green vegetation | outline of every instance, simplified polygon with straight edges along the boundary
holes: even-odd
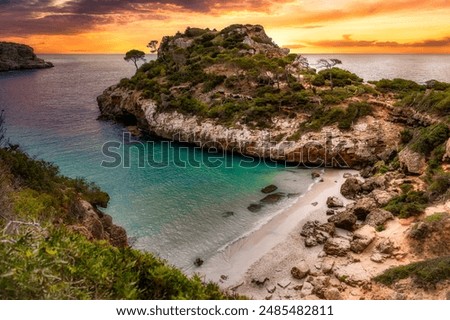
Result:
[[[131,61],[133,62],[136,68],[137,71],[138,69],[138,67],[137,62],[141,60],[144,61],[145,61],[145,54],[144,52],[139,50],[134,49],[127,52],[124,58],[124,60],[128,62]]]
[[[316,108],[313,112],[311,118],[311,122],[304,125],[304,130],[318,130],[324,126],[335,124],[337,123],[339,128],[345,130],[350,129],[352,124],[357,121],[360,117],[368,115],[372,113],[372,109],[370,104],[366,102],[354,102],[349,104],[347,108],[343,109],[338,107],[326,108],[324,107],[320,108]]]
[[[383,79],[378,81],[369,81],[369,83],[375,84],[377,90],[383,93],[387,93],[391,92],[396,93],[400,98],[412,92],[424,91],[426,87],[418,84],[414,81],[397,78],[391,80],[387,79]]]
[[[392,284],[399,280],[412,277],[413,281],[417,284],[425,288],[432,287],[438,283],[438,282],[450,279],[450,256],[446,256],[409,264],[404,266],[394,267],[387,270],[380,275],[374,278],[375,281],[388,285]]]
[[[327,82],[328,79],[332,78],[333,86],[336,87],[344,87],[350,85],[360,84],[364,81],[355,74],[350,72],[349,71],[334,67],[334,68],[323,70],[318,73],[316,77],[312,80],[312,84],[316,86],[324,86]]]
[[[402,189],[403,193],[400,195],[391,199],[385,207],[385,209],[400,218],[406,218],[417,215],[423,212],[429,200],[427,196],[424,192],[420,191],[416,191],[412,190],[412,185],[406,184],[402,185]]]
[[[105,241],[89,241],[83,234],[79,234],[74,230],[84,230],[78,225],[77,214],[74,204],[81,198],[95,205],[106,207],[109,197],[96,186],[81,179],[70,179],[59,174],[58,168],[47,162],[31,159],[21,151],[2,148],[0,152],[0,227],[3,231],[0,236],[0,299],[226,299],[233,298],[222,293],[216,284],[210,283],[204,284],[199,277],[188,278],[180,271],[150,254],[127,248],[117,248]]]
[[[444,116],[448,116],[450,113],[450,89],[446,89],[446,91],[439,91],[436,89],[425,92],[412,92],[407,95],[400,101],[399,105],[403,107],[410,107],[422,112],[426,112]]]
[[[444,212],[436,212],[431,215],[426,217],[424,221],[428,223],[433,223],[442,221],[447,215],[448,217],[448,213]]]
[[[411,147],[413,150],[428,156],[432,153],[432,151],[442,144],[446,142],[450,135],[450,130],[446,124],[442,123],[439,123],[434,125],[421,129],[416,136],[411,142]]]
[[[225,295],[221,293],[217,286],[213,284],[203,284],[199,277],[189,279],[178,270],[153,257],[152,255],[128,248],[124,249],[115,248],[105,242],[91,242],[82,236],[70,232],[63,227],[44,230],[37,226],[22,226],[19,235],[0,236],[3,243],[0,247],[0,253],[3,258],[0,262],[0,299],[161,299],[224,299]]]

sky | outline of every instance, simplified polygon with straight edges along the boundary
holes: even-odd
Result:
[[[297,53],[437,53],[450,54],[450,0],[367,0],[363,1],[347,0],[233,0],[193,0],[189,1],[175,0],[0,0],[0,40],[24,43],[34,47],[37,53],[123,53],[131,49],[147,50],[146,45],[151,39],[159,40],[165,35],[172,35],[189,27],[214,28],[219,30],[231,24],[259,24],[264,26],[268,35],[279,45]]]

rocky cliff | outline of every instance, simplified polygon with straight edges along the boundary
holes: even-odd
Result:
[[[386,159],[396,148],[400,127],[386,119],[380,118],[368,117],[353,126],[351,131],[343,131],[334,126],[328,126],[317,132],[307,132],[294,139],[289,137],[295,136],[301,119],[273,119],[277,127],[264,129],[252,128],[244,124],[233,126],[228,126],[218,123],[212,119],[203,119],[194,115],[187,115],[177,111],[163,112],[158,111],[157,102],[143,97],[142,92],[129,90],[114,86],[108,89],[98,98],[101,114],[111,119],[135,119],[135,123],[130,122],[127,124],[136,124],[144,131],[156,136],[177,141],[187,142],[204,147],[214,147],[219,149],[257,157],[269,158],[278,161],[286,161],[311,166],[344,167],[361,168],[382,159]]]
[[[26,45],[16,43],[4,42],[0,42],[0,71],[20,70],[25,69],[38,69],[49,68],[53,67],[53,64],[40,59],[34,54],[34,49]]]
[[[448,115],[446,104],[447,84],[438,82],[439,88],[428,88],[403,79],[383,80],[367,84],[355,74],[338,68],[325,69],[318,72],[310,67],[306,59],[276,45],[266,34],[263,27],[258,25],[233,25],[220,31],[207,29],[188,28],[185,32],[168,37],[164,37],[158,50],[158,59],[143,65],[131,79],[122,79],[120,83],[107,89],[97,98],[101,113],[101,118],[112,119],[130,126],[137,126],[141,131],[161,137],[248,155],[313,166],[364,168],[380,161],[388,162],[394,159],[403,146],[400,133],[408,128],[420,135],[417,128],[431,127]],[[417,174],[421,174],[421,168],[413,168],[407,163],[415,150],[399,158],[403,168]],[[429,104],[436,104],[433,111]]]

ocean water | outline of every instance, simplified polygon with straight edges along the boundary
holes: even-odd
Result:
[[[197,166],[184,165],[188,160],[219,156],[179,144],[168,147],[166,142],[155,140],[122,144],[117,152],[128,154],[131,162],[129,167],[104,168],[101,162],[111,160],[102,153],[102,148],[106,142],[121,142],[124,130],[120,125],[96,120],[99,115],[96,98],[105,88],[134,73],[134,67],[124,62],[121,55],[49,55],[43,57],[56,65],[54,69],[0,73],[0,108],[5,110],[8,134],[12,142],[18,143],[32,156],[56,163],[64,174],[71,177],[82,177],[95,182],[111,195],[111,202],[106,211],[113,216],[115,222],[125,227],[136,248],[151,251],[184,269],[190,269],[195,258],[200,257],[206,260],[235,240],[255,228],[294,200],[296,195],[304,194],[312,182],[309,170],[290,168],[264,163],[249,163],[247,158],[227,156],[220,166],[201,165]],[[399,76],[421,82],[431,79],[450,81],[450,56],[363,56],[329,56],[339,58],[343,61],[342,67],[357,73],[367,80]],[[259,189],[273,183],[280,187],[279,191],[294,196],[274,205],[266,206],[261,212],[253,213],[246,209],[249,204],[257,202],[264,196]],[[168,165],[155,167],[147,165],[141,168],[138,164],[141,155],[150,155]],[[325,56],[307,57],[314,61]]]

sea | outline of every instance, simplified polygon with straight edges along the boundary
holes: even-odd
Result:
[[[183,270],[190,270],[197,257],[206,261],[240,238],[256,229],[308,191],[313,182],[310,169],[291,167],[229,154],[225,155],[184,145],[151,138],[139,139],[124,139],[125,130],[122,126],[109,121],[97,120],[99,113],[96,98],[106,88],[123,78],[133,76],[135,67],[125,62],[121,55],[42,55],[43,58],[54,63],[55,68],[49,69],[0,73],[0,110],[5,110],[7,135],[12,143],[18,144],[31,156],[58,164],[62,174],[73,178],[80,177],[96,183],[111,196],[110,204],[104,211],[111,215],[115,222],[126,229],[133,247],[151,252]],[[422,83],[431,79],[450,82],[450,55],[305,55],[312,64],[320,58],[339,58],[343,63],[341,67],[356,73],[367,81],[397,77],[409,79]],[[249,205],[257,203],[265,196],[260,189],[272,184],[278,187],[277,191],[289,196],[277,203],[264,206],[260,212],[252,212],[247,209]],[[119,157],[121,163],[113,163]]]

